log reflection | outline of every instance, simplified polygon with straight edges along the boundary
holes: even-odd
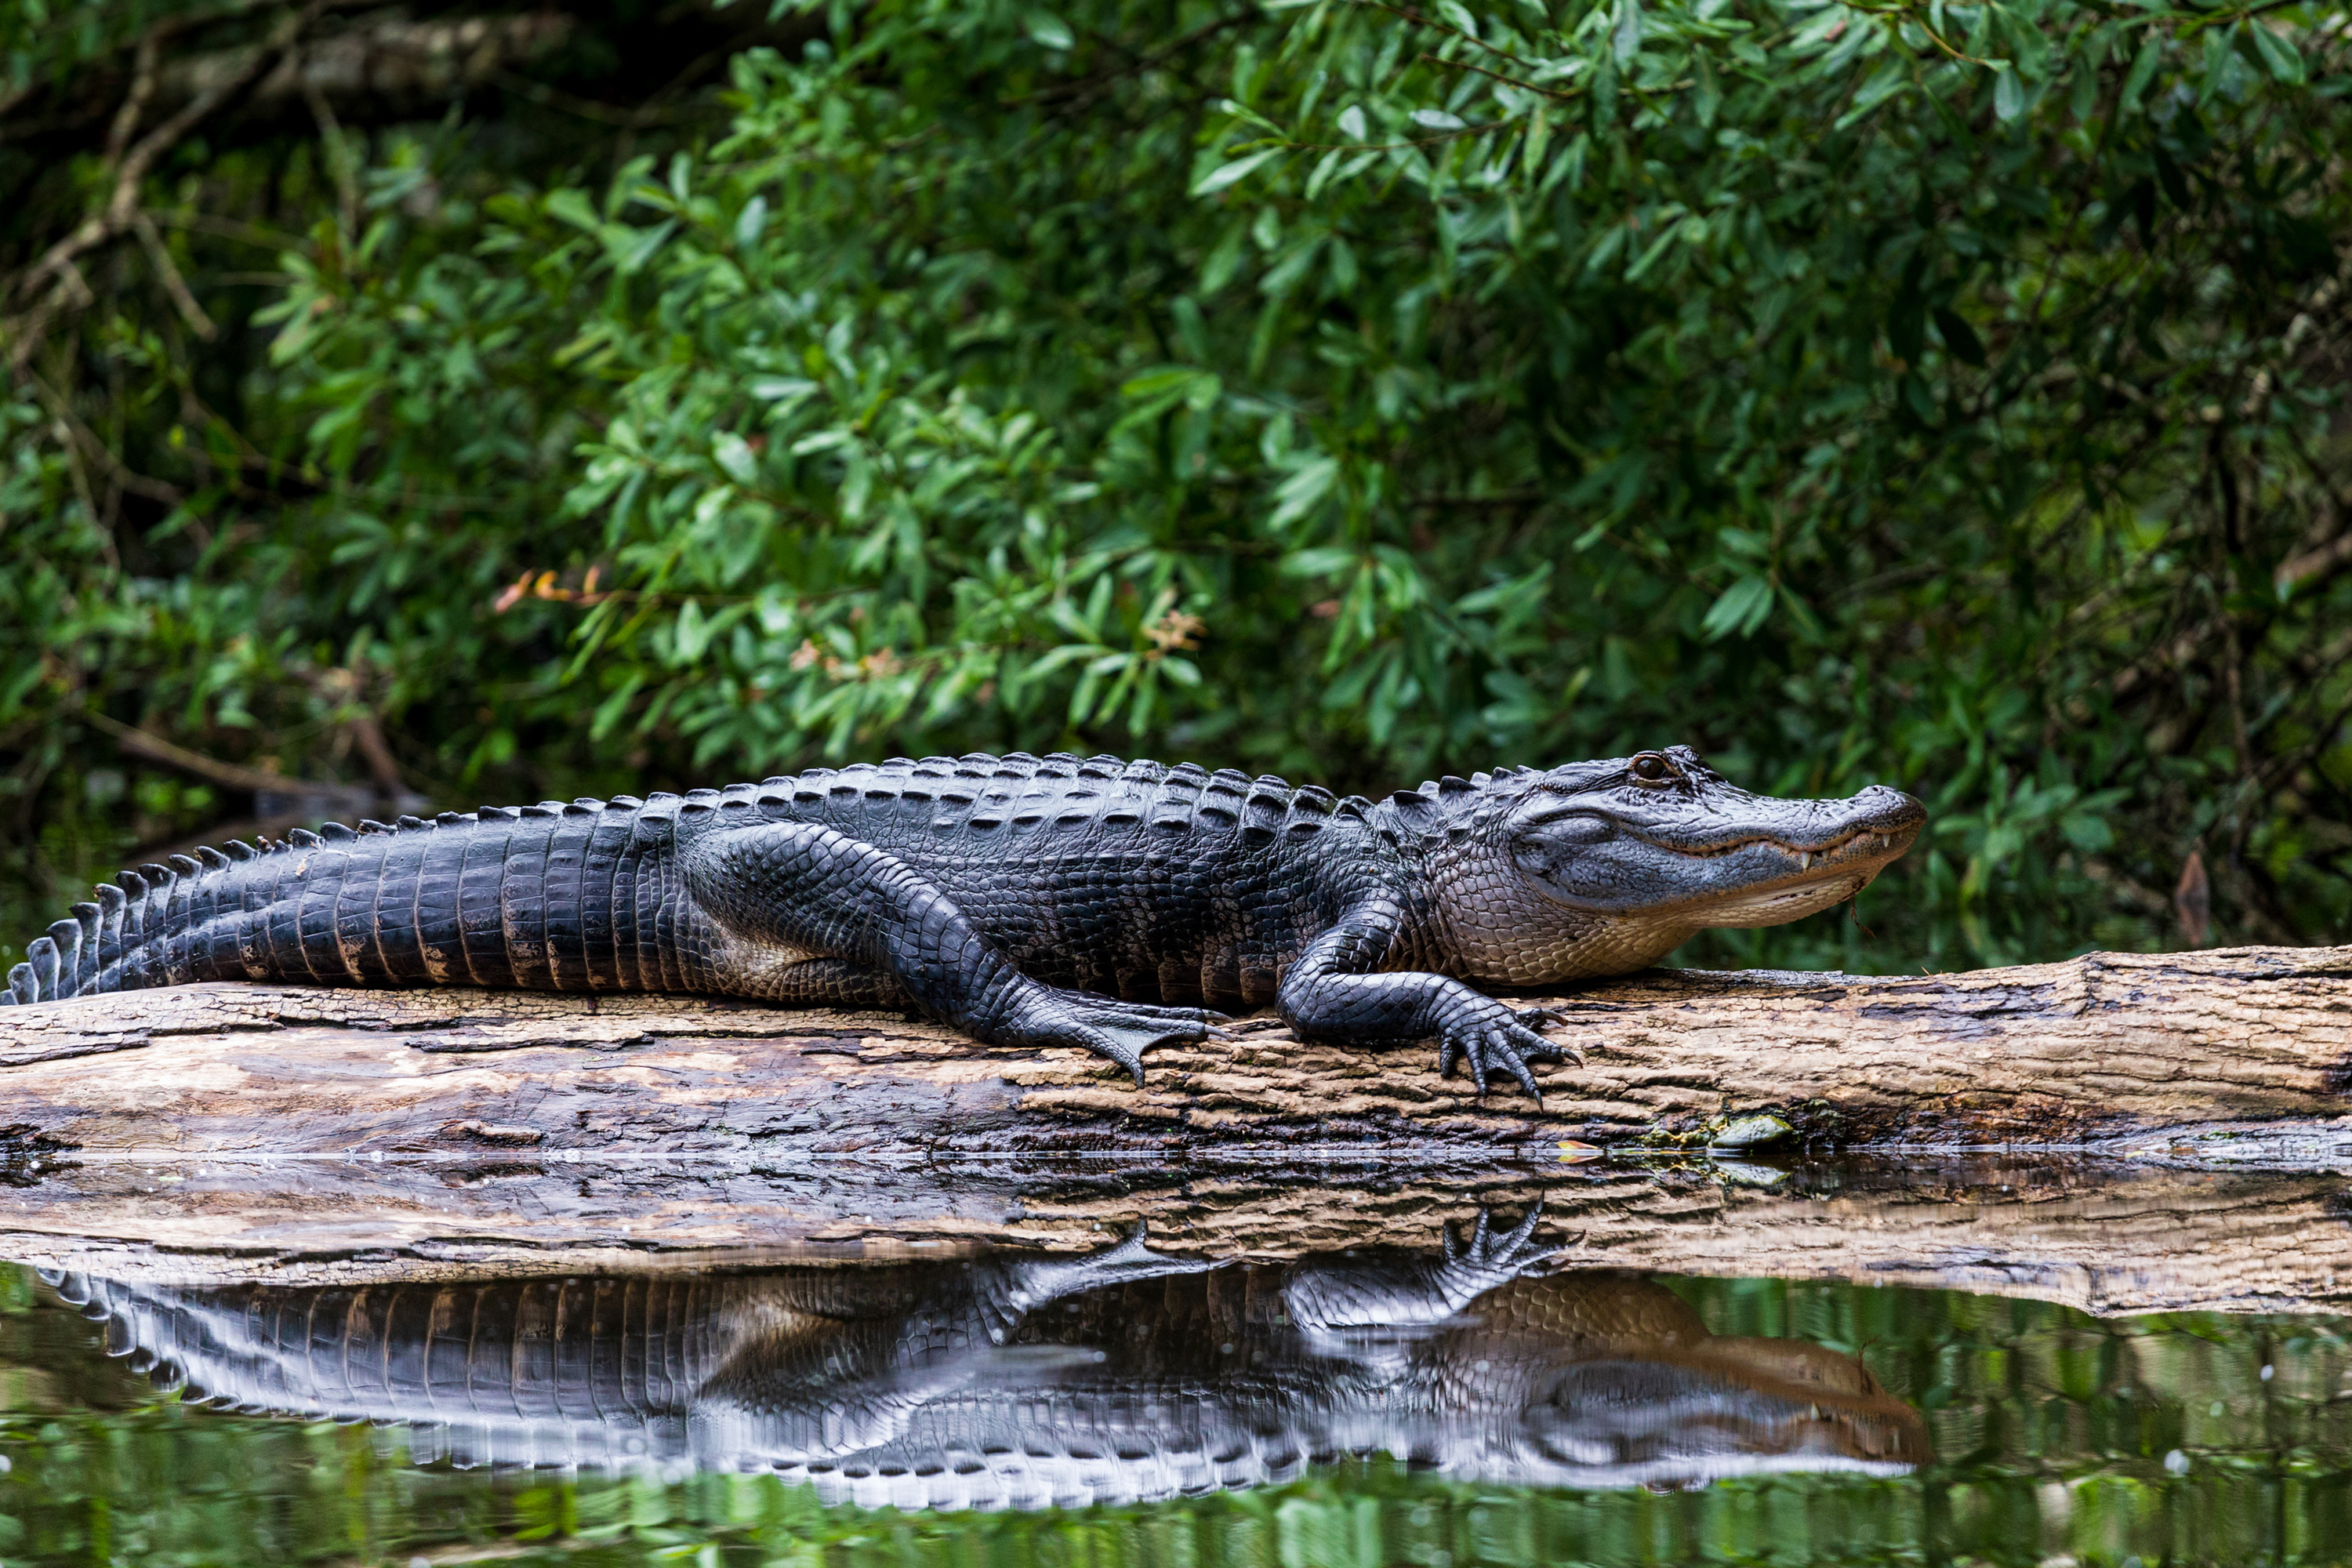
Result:
[[[131,1286],[80,1275],[47,1276],[67,1300],[107,1322],[108,1350],[186,1399],[242,1411],[411,1425],[414,1457],[464,1465],[688,1466],[807,1478],[828,1501],[943,1510],[1124,1502],[1282,1482],[1313,1466],[1377,1453],[1465,1480],[1575,1487],[1675,1486],[1778,1468],[1902,1472],[1928,1458],[1925,1424],[1853,1358],[1799,1341],[1714,1337],[1679,1297],[1637,1275],[1544,1271],[1521,1256],[1524,1230],[1438,1253],[1370,1252],[1216,1267],[1155,1255],[1139,1238],[1086,1257],[1007,1255],[955,1263],[322,1288]]]

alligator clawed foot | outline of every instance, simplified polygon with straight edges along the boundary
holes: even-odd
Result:
[[[1017,1259],[1010,1264],[1011,1282],[1004,1302],[1016,1316],[1072,1294],[1128,1282],[1207,1271],[1221,1266],[1216,1258],[1172,1256],[1156,1251],[1149,1244],[1148,1222],[1139,1216],[1134,1231],[1119,1243],[1091,1254],[1062,1255]]]
[[[1538,1196],[1513,1229],[1498,1234],[1490,1226],[1489,1213],[1482,1204],[1477,1215],[1473,1235],[1466,1246],[1459,1243],[1450,1224],[1441,1229],[1446,1271],[1451,1275],[1473,1277],[1475,1288],[1484,1290],[1538,1266],[1544,1255],[1529,1253],[1530,1244],[1544,1212],[1544,1201]]]
[[[1162,1043],[1191,1043],[1205,1040],[1233,1041],[1236,1037],[1223,1026],[1234,1022],[1228,1016],[1203,1008],[1165,1006],[1120,1001],[1108,1005],[1119,1022],[1167,1030]]]
[[[1037,1047],[1079,1046],[1125,1068],[1139,1089],[1144,1086],[1143,1053],[1155,1046],[1192,1044],[1210,1039],[1229,1039],[1233,1037],[1209,1020],[1216,1016],[1199,1008],[1166,1007],[1068,992],[1053,992],[1040,986],[1040,993],[1024,1006],[1022,1016],[1000,1037],[1004,1042]]]
[[[1570,1050],[1516,1020],[1495,1020],[1477,1023],[1444,1036],[1441,1043],[1439,1069],[1441,1078],[1451,1078],[1455,1065],[1466,1060],[1481,1102],[1486,1098],[1488,1078],[1496,1071],[1506,1073],[1541,1108],[1541,1093],[1529,1068],[1530,1060],[1568,1060]]]

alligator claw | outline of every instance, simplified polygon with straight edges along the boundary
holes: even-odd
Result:
[[[1439,1070],[1441,1078],[1451,1078],[1455,1065],[1466,1059],[1481,1101],[1486,1098],[1489,1075],[1498,1071],[1507,1072],[1540,1108],[1541,1093],[1528,1065],[1530,1060],[1566,1060],[1570,1051],[1517,1021],[1497,1020],[1479,1023],[1445,1036],[1441,1042]]]
[[[1489,1211],[1483,1205],[1478,1209],[1474,1234],[1466,1245],[1458,1242],[1452,1224],[1441,1228],[1444,1261],[1438,1274],[1457,1310],[1488,1290],[1542,1267],[1546,1255],[1529,1248],[1545,1208],[1539,1197],[1528,1209],[1516,1227],[1498,1235],[1490,1225]]]
[[[1233,1021],[1224,1015],[1200,1008],[1170,1007],[1123,1002],[1113,1005],[1122,1022],[1160,1027],[1169,1031],[1162,1038],[1169,1043],[1189,1043],[1202,1040],[1232,1041],[1237,1037],[1220,1026]]]
[[[1198,1008],[1163,1007],[1040,987],[1040,994],[1022,1009],[1025,1016],[997,1037],[1005,1042],[1040,1047],[1057,1046],[1080,1046],[1125,1068],[1139,1089],[1145,1084],[1142,1053],[1160,1044],[1190,1044],[1207,1039],[1230,1037],[1207,1020],[1212,1016]]]
[[[1147,1223],[1139,1217],[1133,1232],[1122,1242],[1095,1253],[1017,1259],[1011,1266],[1011,1285],[1004,1300],[1015,1317],[1069,1295],[1120,1283],[1207,1271],[1220,1267],[1216,1258],[1171,1257],[1150,1248]]]
[[[1440,1231],[1447,1264],[1490,1269],[1510,1268],[1521,1262],[1521,1255],[1543,1214],[1544,1201],[1539,1196],[1526,1212],[1518,1225],[1497,1239],[1491,1234],[1488,1211],[1482,1204],[1478,1211],[1472,1238],[1465,1248],[1457,1244],[1450,1223]]]
[[[1559,1009],[1540,1006],[1518,1011],[1516,1019],[1522,1026],[1541,1031],[1567,1025],[1572,1021],[1569,1015]],[[1559,1059],[1571,1066],[1581,1066],[1586,1059],[1584,1050],[1580,1047],[1563,1042],[1551,1042],[1558,1047]]]

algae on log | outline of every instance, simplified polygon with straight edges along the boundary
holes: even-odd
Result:
[[[1432,1048],[1375,1049],[1295,1041],[1273,1018],[1247,1020],[1236,1040],[1151,1051],[1140,1091],[1114,1065],[1077,1050],[1002,1050],[894,1015],[782,1010],[704,998],[209,984],[0,1010],[0,1128],[17,1142],[87,1151],[455,1152],[488,1147],[677,1154],[1225,1148],[1240,1143],[1329,1150],[1699,1141],[1726,1117],[1776,1113],[1809,1145],[2084,1143],[2215,1121],[2326,1119],[2352,1110],[2352,949],[2245,949],[2166,955],[2096,954],[2062,963],[1920,977],[1864,978],[1834,973],[1652,972],[1545,1001],[1569,1017],[1557,1036],[1586,1049],[1583,1066],[1539,1065],[1540,1108],[1499,1084],[1483,1102],[1465,1080],[1438,1079]]]

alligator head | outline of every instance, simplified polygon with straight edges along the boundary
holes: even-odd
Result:
[[[1795,920],[1850,899],[1913,843],[1925,822],[1925,808],[1908,794],[1875,784],[1844,800],[1784,799],[1753,795],[1731,784],[1685,746],[1621,758],[1449,781],[1392,798],[1391,819],[1415,829],[1427,848],[1442,940],[1457,973],[1489,982],[1524,984],[1628,972],[1652,963],[1703,928],[1769,926]]]

